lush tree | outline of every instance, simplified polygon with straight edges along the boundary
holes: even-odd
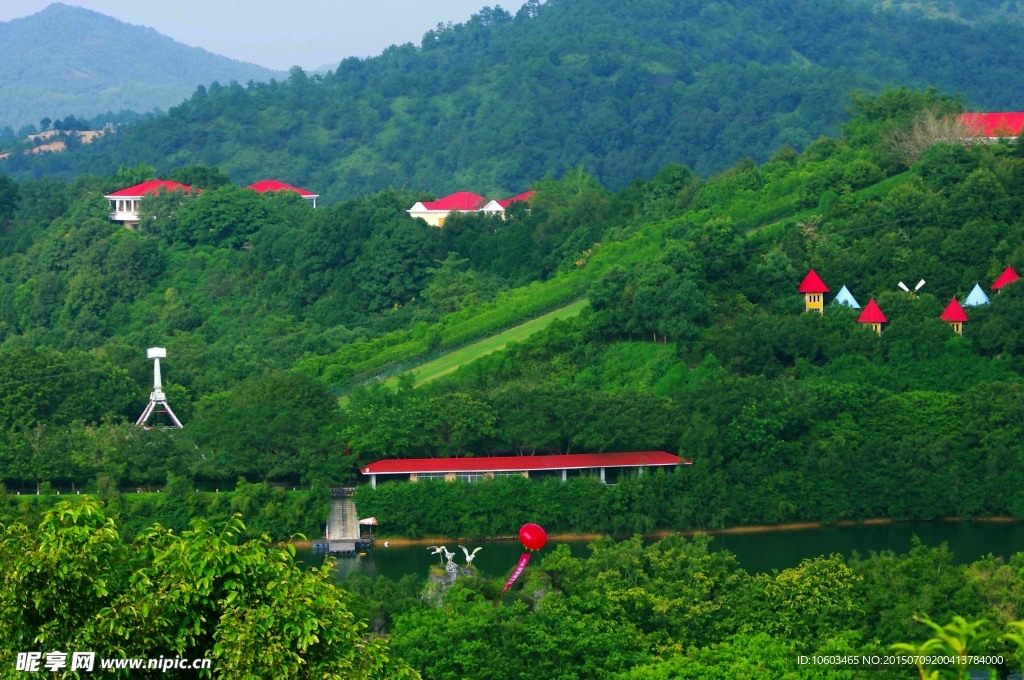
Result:
[[[16,524],[4,528],[0,542],[0,562],[4,566],[0,589],[4,610],[21,612],[0,622],[0,658],[9,665],[16,650],[93,650],[98,658],[177,657],[211,660],[207,677],[255,677],[261,675],[294,678],[335,676],[358,677],[417,677],[414,671],[390,661],[385,643],[364,637],[365,623],[356,621],[345,605],[346,595],[332,584],[329,567],[302,572],[294,563],[292,548],[264,546],[267,540],[245,542],[243,524],[236,516],[219,531],[202,522],[179,535],[155,525],[132,544],[122,538],[115,523],[93,502],[59,505],[46,515],[35,532]]]

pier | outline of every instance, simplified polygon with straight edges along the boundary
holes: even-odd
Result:
[[[325,542],[313,544],[314,549],[328,552],[333,555],[346,556],[353,556],[369,549],[372,545],[372,539],[361,537],[361,529],[356,508],[352,496],[354,489],[347,487],[332,487],[330,494],[330,507],[327,524]]]

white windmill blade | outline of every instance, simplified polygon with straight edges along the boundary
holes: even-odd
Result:
[[[925,284],[926,283],[924,279],[921,279],[914,288],[915,292],[921,289]]]
[[[909,293],[910,289],[901,281],[899,281],[897,285],[898,285],[898,287],[904,291]]]

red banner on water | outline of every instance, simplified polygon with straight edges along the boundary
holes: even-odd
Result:
[[[522,553],[518,563],[512,574],[506,583],[502,591],[502,594],[512,586],[521,574],[527,565],[530,559],[532,553]]]

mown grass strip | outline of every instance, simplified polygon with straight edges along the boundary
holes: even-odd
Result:
[[[448,374],[477,359],[493,352],[502,350],[511,342],[520,342],[546,328],[557,319],[565,319],[577,315],[588,303],[588,299],[582,299],[507,330],[466,346],[421,365],[404,372],[414,375],[414,385],[420,385]],[[395,376],[384,382],[388,385],[397,384],[399,378]]]

